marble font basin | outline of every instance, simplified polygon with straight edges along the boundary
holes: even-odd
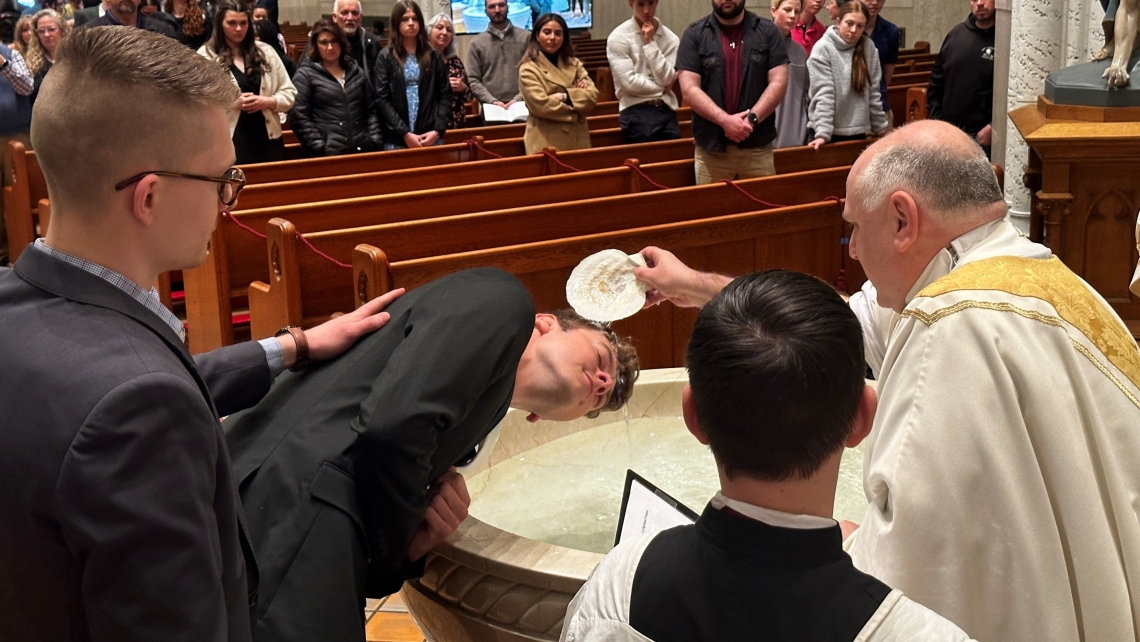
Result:
[[[524,413],[511,410],[478,458],[463,471],[472,497],[470,516],[450,538],[428,555],[426,575],[405,585],[403,599],[427,638],[441,642],[525,641],[558,640],[567,605],[613,542],[627,467],[633,469],[699,513],[719,486],[711,454],[688,433],[681,420],[680,398],[686,379],[684,368],[643,371],[626,412],[607,413],[592,421],[526,423]],[[836,518],[859,520],[866,505],[862,487],[861,449],[845,452],[835,513]]]

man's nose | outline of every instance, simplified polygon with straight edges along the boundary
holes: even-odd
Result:
[[[595,374],[594,379],[594,388],[597,393],[607,393],[612,390],[615,384],[614,378],[612,377],[606,372],[602,370],[598,370]]]

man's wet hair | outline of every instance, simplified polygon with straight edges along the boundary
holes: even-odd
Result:
[[[739,475],[771,481],[810,477],[842,447],[851,434],[865,384],[865,372],[862,329],[853,311],[829,285],[809,275],[780,269],[738,277],[701,309],[691,335],[686,360],[698,424],[708,440],[714,456],[730,478]]]
[[[563,330],[587,329],[602,333],[612,346],[617,358],[617,372],[614,385],[607,402],[602,408],[590,412],[585,416],[592,419],[597,417],[603,412],[615,411],[623,407],[630,397],[635,383],[639,375],[639,360],[634,346],[618,335],[607,325],[588,320],[569,309],[562,309],[552,313]]]

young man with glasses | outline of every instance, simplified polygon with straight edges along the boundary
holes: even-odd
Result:
[[[239,94],[228,73],[174,40],[141,29],[82,29],[60,43],[52,73],[43,81],[34,116],[33,138],[54,210],[47,236],[23,252],[13,269],[0,269],[0,360],[5,375],[0,390],[0,597],[0,640],[250,640],[250,610],[257,602],[257,575],[219,418],[256,404],[282,369],[334,357],[389,319],[377,313],[395,297],[383,297],[355,312],[307,331],[289,327],[281,337],[235,345],[193,357],[185,350],[183,324],[161,304],[151,286],[162,272],[194,268],[204,260],[219,213],[235,203],[245,178],[235,167],[227,113]]]

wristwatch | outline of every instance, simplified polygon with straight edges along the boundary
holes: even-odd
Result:
[[[759,118],[755,113],[750,110],[748,113],[747,118],[753,127],[757,126],[759,122]]]
[[[296,346],[296,357],[293,366],[288,369],[291,371],[298,372],[306,369],[309,364],[309,349],[306,335],[300,327],[296,326],[286,326],[277,331],[273,336],[278,337],[288,334],[293,338]]]

